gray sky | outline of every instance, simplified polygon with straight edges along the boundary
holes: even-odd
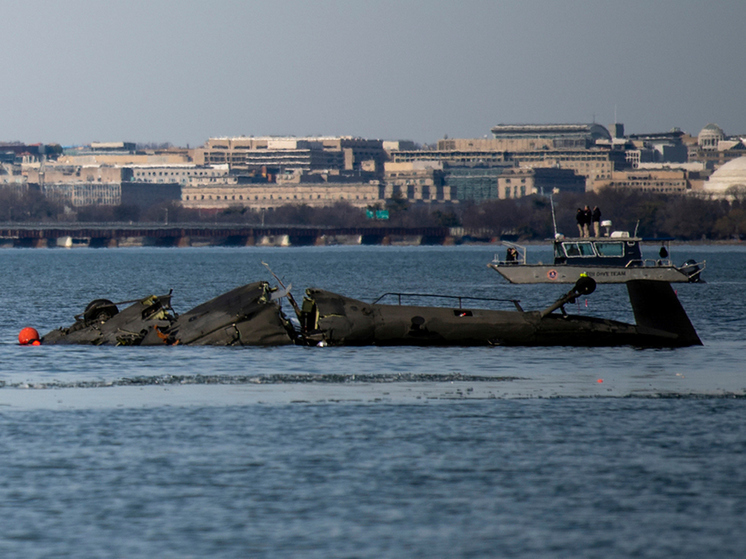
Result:
[[[629,133],[659,132],[679,127],[695,136],[709,121],[719,124],[727,134],[746,134],[746,80],[744,44],[746,0],[492,0],[361,0],[163,1],[1,1],[0,27],[5,48],[3,85],[0,89],[0,141],[78,144],[100,141],[170,142],[176,145],[200,145],[210,137],[230,135],[345,135],[432,143],[443,137],[483,137],[497,123],[614,122],[614,113]]]

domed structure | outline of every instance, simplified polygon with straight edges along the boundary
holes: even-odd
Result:
[[[701,149],[708,149],[713,150],[717,149],[719,141],[726,139],[724,132],[717,124],[709,123],[700,132],[698,136],[698,144]]]
[[[738,194],[746,194],[746,155],[732,160],[725,164],[715,171],[703,185],[703,189],[704,193],[719,197],[734,196]]]

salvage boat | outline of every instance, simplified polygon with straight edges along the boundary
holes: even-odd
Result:
[[[510,242],[502,242],[507,248],[507,257],[501,258],[497,254],[488,265],[510,282],[516,284],[561,283],[574,283],[583,273],[599,283],[622,283],[634,280],[655,280],[673,283],[690,283],[703,282],[701,275],[707,262],[690,260],[679,266],[674,265],[670,258],[667,246],[671,239],[646,239],[629,236],[628,232],[616,231],[605,237],[589,238],[567,238],[557,233],[553,242],[553,262],[549,264],[528,262],[526,247]],[[641,243],[658,241],[662,245],[657,259],[647,259],[643,257]]]

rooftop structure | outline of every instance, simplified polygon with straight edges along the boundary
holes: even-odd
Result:
[[[690,146],[689,151],[689,161],[696,161],[703,162],[706,168],[710,170],[716,169],[733,160],[746,155],[746,144],[740,136],[726,136],[722,129],[717,125],[712,123],[705,126],[698,135],[696,145]]]
[[[703,128],[698,135],[698,144],[701,149],[706,150],[716,150],[718,147],[718,143],[726,138],[723,130],[716,124],[710,123]]]
[[[136,148],[136,144],[133,142],[92,142],[89,147],[91,151],[102,151],[106,152],[117,151],[134,151]]]
[[[361,170],[366,162],[373,162],[371,166],[381,173],[387,156],[381,140],[373,140],[348,136],[332,137],[277,137],[273,136],[255,137],[241,137],[210,138],[203,147],[195,150],[196,162],[205,164],[226,163],[231,169],[248,170],[264,166],[283,172],[287,170],[298,170],[305,171],[329,169],[348,170]]]
[[[501,124],[494,126],[491,130],[495,139],[510,140],[516,145],[528,143],[526,149],[546,149],[589,148],[598,140],[611,140],[612,137],[607,128],[597,123],[589,124]],[[532,140],[536,147],[529,147]],[[509,151],[518,151],[515,149],[505,148]]]

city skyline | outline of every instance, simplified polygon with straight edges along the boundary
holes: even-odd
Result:
[[[432,143],[444,137],[489,137],[491,127],[500,123],[595,122],[605,125],[624,122],[627,133],[651,133],[678,127],[695,136],[707,123],[717,123],[729,134],[746,133],[746,115],[742,101],[746,77],[740,70],[740,51],[729,38],[740,36],[746,8],[744,2],[612,2],[534,0],[526,2],[344,2],[223,2],[214,4],[160,1],[108,5],[82,0],[62,4],[14,3],[6,15],[4,29],[11,52],[9,82],[0,94],[6,108],[0,116],[0,140],[78,145],[98,141],[168,142],[180,146],[198,146],[212,136],[351,136]]]

